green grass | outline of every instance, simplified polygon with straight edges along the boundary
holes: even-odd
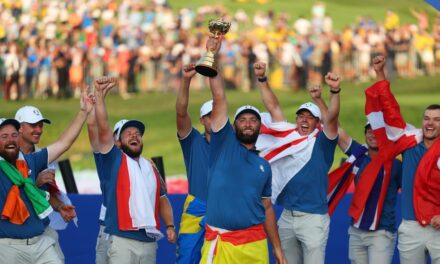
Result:
[[[147,94],[139,94],[128,100],[122,100],[118,95],[109,95],[107,103],[111,124],[122,118],[139,119],[146,123],[146,133],[144,137],[144,156],[163,156],[167,175],[185,174],[184,162],[176,135],[175,116],[174,106],[176,97],[174,93],[151,93]],[[401,105],[403,115],[409,123],[420,126],[423,111],[426,106],[433,103],[438,103],[440,98],[439,77],[420,77],[416,79],[398,79],[393,82],[392,87]],[[56,140],[63,130],[73,118],[79,107],[78,99],[61,100],[49,99],[36,99],[17,102],[1,102],[0,117],[13,117],[17,109],[24,105],[34,105],[42,111],[43,115],[52,121],[52,125],[45,125],[43,138],[40,145],[44,146]],[[366,120],[363,114],[364,98],[363,89],[372,83],[358,85],[343,82],[341,96],[342,107],[340,117],[340,123],[353,137],[363,142],[363,126]],[[89,144],[85,127],[84,127],[81,135],[64,157],[70,159],[74,170],[78,170],[94,168],[94,163]],[[304,91],[297,93],[281,90],[276,93],[289,121],[293,121],[296,108],[303,102],[309,100],[308,94]],[[230,113],[231,118],[239,106],[245,104],[252,104],[264,110],[258,91],[246,93],[238,91],[228,91],[227,95],[230,106]],[[199,129],[203,128],[198,122],[198,113],[200,105],[211,97],[209,90],[191,91],[189,111],[195,126]],[[338,163],[342,155],[338,149],[334,160]],[[328,95],[326,86],[323,94]]]
[[[144,140],[144,156],[164,156],[166,175],[185,174],[185,169],[179,144],[176,137],[175,114],[174,108],[175,100],[175,93],[151,93],[136,95],[133,99],[123,100],[115,95],[109,96],[108,101],[109,117],[112,124],[123,118],[136,118],[146,123],[147,128]],[[356,22],[357,17],[369,15],[377,21],[383,21],[386,11],[390,9],[398,13],[402,23],[417,23],[416,19],[409,12],[410,7],[428,11],[432,20],[435,15],[434,9],[422,0],[393,0],[384,2],[380,0],[361,1],[345,0],[326,0],[327,13],[333,18],[335,28],[339,29]],[[440,96],[439,85],[440,77],[421,77],[416,79],[396,80],[393,84],[393,89],[401,105],[403,113],[407,121],[416,125],[420,125],[423,109],[429,104],[439,102]],[[1,102],[0,117],[13,117],[17,109],[24,105],[33,105],[37,107],[52,121],[52,125],[45,126],[44,135],[41,142],[42,147],[56,140],[63,130],[73,118],[78,109],[79,101],[74,99],[60,101],[53,99],[43,100],[39,99],[16,102]],[[349,83],[343,83],[342,100],[342,106],[340,121],[343,127],[356,139],[363,141],[362,128],[365,121],[363,114],[364,101],[363,90],[367,84],[357,85]],[[309,0],[294,1],[284,0],[268,0],[268,4],[258,4],[256,0],[247,0],[246,4],[233,0],[226,0],[222,1],[214,0],[208,4],[221,4],[232,12],[238,9],[244,9],[250,16],[258,10],[274,10],[277,14],[282,11],[290,14],[290,25],[300,15],[310,18],[310,9],[315,1]],[[70,159],[75,170],[94,168],[94,163],[85,128],[79,138],[64,157]],[[288,119],[293,122],[295,109],[303,102],[309,100],[307,93],[303,91],[295,94],[287,91],[276,91]],[[252,104],[264,110],[258,92],[245,93],[237,91],[228,91],[227,95],[230,105],[230,117],[234,114],[236,108],[243,104]],[[190,105],[190,113],[197,128],[202,129],[198,122],[198,113],[200,105],[211,97],[208,90],[191,92]],[[203,0],[169,0],[174,10],[184,7],[197,7],[209,3]],[[342,155],[338,149],[335,160],[338,161]]]
[[[347,25],[355,24],[359,16],[370,16],[376,21],[383,21],[387,10],[392,10],[400,16],[401,23],[412,23],[417,24],[417,20],[410,13],[410,8],[414,8],[418,10],[425,10],[430,14],[431,20],[435,17],[436,12],[434,8],[422,0],[389,0],[391,1],[375,0],[364,1],[356,0],[326,0],[325,3],[327,12],[333,19],[335,29],[341,29]],[[223,6],[228,10],[232,12],[238,9],[244,9],[249,15],[253,15],[257,11],[264,11],[273,10],[277,14],[280,12],[286,12],[290,17],[290,25],[301,15],[307,18],[311,17],[311,8],[316,1],[314,0],[267,0],[267,3],[261,4],[256,0],[247,0],[243,3],[236,0],[212,0],[209,4],[218,4]],[[194,8],[208,4],[205,0],[188,0],[184,1],[178,0],[168,0],[173,8],[193,7]]]

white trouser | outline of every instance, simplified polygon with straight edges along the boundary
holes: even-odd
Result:
[[[63,264],[65,260],[65,258],[63,252],[59,243],[59,238],[58,233],[56,230],[49,226],[47,226],[43,235],[48,237],[54,240],[55,244],[54,243],[55,249],[56,251],[62,261]]]
[[[283,251],[286,257],[288,264],[295,264],[299,263],[310,264],[317,264],[324,263],[326,245],[328,237],[330,220],[327,214],[322,215],[318,214],[311,214],[298,211],[292,211],[284,209],[280,218],[278,221],[279,233]]]
[[[144,242],[112,235],[110,235],[109,240],[110,245],[109,246],[108,255],[110,264],[118,264],[149,263],[156,263],[157,242]]]
[[[421,226],[417,221],[407,220],[403,220],[398,231],[398,246],[400,257],[400,263],[403,264],[426,263],[428,253],[430,255],[432,264],[440,264],[440,230],[435,229],[429,225],[425,227]]]
[[[59,254],[56,249],[55,242],[45,231],[43,234],[38,236],[27,239],[0,238],[0,263],[29,264],[59,264],[64,263],[64,260],[60,258]]]
[[[104,225],[100,225],[100,227],[97,239],[96,248],[96,254],[95,263],[98,264],[108,264],[109,262],[108,254],[109,244],[110,246],[109,240],[109,236],[108,234],[104,232],[105,227]]]
[[[396,234],[385,230],[369,231],[365,231],[352,226],[350,226],[348,231],[349,237],[349,258],[352,264],[384,264],[391,263],[393,258],[396,240]]]

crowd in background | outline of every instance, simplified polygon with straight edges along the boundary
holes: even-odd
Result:
[[[208,5],[193,9],[189,7],[178,10],[174,9],[164,0],[143,1],[139,0],[77,0],[55,1],[18,0],[12,1],[0,0],[0,96],[7,100],[17,100],[29,97],[41,98],[48,97],[66,98],[79,95],[81,89],[95,78],[104,75],[119,77],[119,94],[124,98],[129,98],[132,93],[154,91],[172,91],[179,87],[182,65],[196,62],[203,56],[208,33],[207,22],[209,18],[222,17],[233,24],[226,36],[219,55],[227,88],[249,90],[256,88],[252,68],[253,62],[262,61],[268,65],[272,87],[296,91],[312,83],[320,83],[325,72],[332,71],[350,81],[359,82],[368,81],[372,76],[369,65],[372,57],[386,53],[388,77],[400,76],[408,78],[420,75],[433,75],[440,72],[440,12],[435,19],[422,10],[410,10],[417,19],[418,24],[401,24],[398,14],[388,10],[382,21],[374,21],[371,17],[363,16],[341,30],[333,29],[333,17],[329,16],[324,2],[316,2],[307,16],[293,17],[292,12],[256,12],[253,16],[242,9],[232,13],[217,5]],[[192,90],[207,87],[205,78],[199,77],[193,81]]]

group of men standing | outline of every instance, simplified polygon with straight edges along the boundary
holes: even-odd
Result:
[[[262,100],[268,113],[261,113],[254,106],[244,105],[236,110],[232,126],[228,120],[227,103],[222,80],[219,75],[209,79],[213,99],[202,105],[199,118],[205,132],[201,133],[193,127],[188,112],[190,78],[196,74],[193,63],[183,67],[183,83],[177,97],[176,107],[178,135],[184,156],[189,185],[189,192],[182,217],[177,254],[177,263],[268,263],[267,251],[264,247],[266,235],[271,243],[276,263],[324,263],[331,214],[353,180],[356,187],[349,213],[352,219],[349,231],[349,258],[352,263],[392,263],[396,240],[395,212],[398,189],[402,190],[402,209],[403,221],[399,229],[399,250],[401,263],[425,263],[429,254],[432,263],[440,263],[440,158],[440,105],[433,104],[425,108],[421,130],[405,123],[385,77],[383,56],[377,56],[372,62],[378,81],[366,90],[367,101],[365,111],[368,121],[364,128],[365,144],[359,143],[351,138],[338,122],[340,103],[340,79],[333,73],[325,75],[325,82],[330,88],[330,104],[328,108],[321,96],[321,87],[313,86],[309,90],[314,103],[304,103],[297,109],[295,125],[287,122],[276,96],[268,85],[264,63],[256,63],[253,68],[259,84]],[[329,174],[337,144],[349,157],[346,162]],[[206,46],[209,51],[216,52],[222,40],[211,38]],[[283,211],[277,223],[273,215],[272,202],[283,206]],[[399,154],[403,154],[403,160],[396,159]],[[263,228],[266,234],[259,236]]]
[[[257,78],[263,103],[268,113],[262,113],[254,106],[244,105],[236,110],[233,120],[229,121],[228,106],[221,74],[209,78],[212,99],[201,106],[199,119],[204,128],[202,133],[194,128],[188,111],[190,82],[196,73],[194,64],[184,65],[182,85],[177,95],[176,108],[177,135],[181,145],[188,177],[189,189],[177,238],[171,205],[166,196],[166,187],[153,163],[141,156],[146,126],[139,120],[121,120],[111,129],[105,102],[106,95],[118,83],[116,78],[103,77],[95,80],[93,92],[81,96],[80,112],[57,141],[39,151],[34,147],[42,133],[43,123],[51,123],[36,109],[28,108],[14,119],[0,119],[0,206],[2,213],[0,224],[0,258],[8,263],[63,263],[64,258],[46,217],[55,209],[66,222],[76,217],[74,207],[60,197],[52,172],[46,168],[72,145],[86,121],[103,196],[100,218],[102,224],[97,242],[97,263],[156,263],[157,240],[162,238],[159,217],[165,225],[167,241],[173,243],[177,240],[177,263],[269,263],[268,238],[276,263],[324,263],[331,213],[351,181],[355,182],[356,188],[349,211],[352,222],[349,231],[349,257],[352,263],[391,263],[396,241],[395,207],[398,188],[402,188],[402,209],[403,221],[398,231],[399,250],[401,263],[422,263],[429,252],[432,263],[440,263],[440,105],[434,104],[425,108],[421,131],[405,123],[385,77],[383,57],[379,56],[372,61],[378,81],[366,90],[366,113],[368,121],[364,129],[366,145],[355,142],[338,124],[340,105],[340,78],[330,72],[324,77],[330,92],[329,107],[322,99],[320,86],[312,86],[309,91],[314,103],[304,103],[297,109],[295,123],[289,123],[267,81],[265,63],[256,63],[253,70]],[[341,167],[329,173],[337,144],[349,157]],[[222,35],[208,38],[207,51],[217,53],[221,46]],[[277,222],[272,203],[284,207]],[[403,152],[403,161],[395,160]]]

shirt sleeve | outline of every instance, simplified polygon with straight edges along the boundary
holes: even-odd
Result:
[[[47,148],[45,148],[40,151],[36,152],[34,152],[28,155],[24,155],[26,162],[28,166],[31,171],[31,173],[30,177],[33,177],[33,179],[36,179],[39,173],[44,170],[47,169],[48,165],[48,155]]]
[[[223,128],[222,127],[219,131],[215,132],[211,130],[210,150],[209,161],[210,167],[217,160],[220,154],[223,150],[225,145],[229,144],[231,139],[236,136],[235,135],[232,126],[228,120]]]
[[[352,155],[355,151],[358,148],[362,146],[362,145],[357,142],[357,141],[353,139],[352,142],[349,147],[345,153],[348,156]]]
[[[193,127],[191,131],[185,138],[179,138],[179,143],[180,143],[184,159],[185,164],[187,167],[188,168],[191,155],[191,151],[192,149],[191,147],[197,136],[201,134],[195,129]]]
[[[102,181],[104,180],[102,174],[101,169],[102,171],[101,165],[102,167],[101,153],[97,152],[94,152],[93,155],[95,163],[95,165],[99,180]]]
[[[318,135],[317,141],[321,142],[320,143],[320,145],[323,151],[323,156],[326,162],[326,163],[331,164],[333,163],[335,149],[338,141],[338,136],[335,137],[335,139],[328,139],[324,132],[321,131]]]
[[[109,181],[112,174],[112,170],[118,170],[121,163],[122,157],[122,150],[118,149],[116,145],[113,145],[112,149],[107,153],[103,154],[101,152],[101,165],[99,170],[101,174],[102,179],[105,181]]]

